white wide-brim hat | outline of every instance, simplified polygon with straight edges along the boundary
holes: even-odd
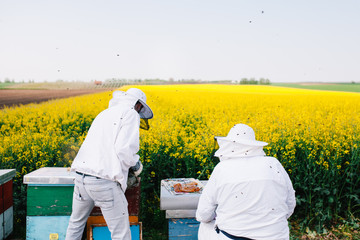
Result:
[[[126,94],[128,94],[138,99],[138,100],[143,106],[143,107],[139,113],[140,117],[144,119],[149,119],[153,118],[153,113],[151,109],[146,103],[146,96],[144,92],[139,89],[135,88],[131,88],[126,91]]]
[[[215,137],[216,140],[220,140],[229,141],[236,143],[238,143],[250,146],[265,146],[269,144],[261,141],[257,141],[255,138],[255,134],[254,130],[250,127],[244,124],[237,124],[231,128],[227,136],[225,137]]]

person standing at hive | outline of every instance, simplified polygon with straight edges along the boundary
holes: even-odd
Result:
[[[109,103],[109,107],[100,113],[94,120],[80,149],[71,166],[71,171],[76,172],[75,183],[73,197],[72,212],[66,234],[66,240],[80,240],[82,236],[87,220],[94,206],[100,207],[103,215],[111,234],[112,240],[126,240],[131,239],[129,219],[127,205],[127,201],[124,194],[127,187],[127,181],[129,169],[132,168],[137,177],[142,171],[142,166],[137,153],[139,150],[139,136],[140,118],[149,119],[153,118],[153,112],[146,103],[146,96],[140,89],[134,88],[130,88],[125,92],[119,91],[115,91],[112,98]]]

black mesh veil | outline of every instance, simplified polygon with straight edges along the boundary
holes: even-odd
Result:
[[[140,118],[140,128],[145,130],[149,130],[150,126],[148,120],[149,119]]]

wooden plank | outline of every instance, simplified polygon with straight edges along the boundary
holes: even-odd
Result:
[[[87,221],[87,239],[92,239],[92,226],[106,226],[106,222],[103,216],[89,216],[88,220]],[[140,224],[138,220],[138,216],[129,216],[129,221],[131,226],[134,225],[140,225],[141,227],[141,222]],[[141,228],[140,229],[141,231]]]
[[[140,182],[138,185],[131,188],[128,188],[125,193],[125,196],[128,202],[128,211],[130,216],[137,216],[139,215],[140,203],[140,187],[141,189]]]
[[[87,226],[89,226],[93,224],[106,224],[106,222],[103,216],[89,216],[87,222]],[[132,224],[136,224],[140,221],[138,221],[138,216],[129,216],[129,222]]]
[[[16,174],[16,169],[0,169],[0,185],[2,185],[12,179]]]
[[[69,222],[70,216],[27,216],[26,225],[26,240],[49,240],[51,234],[58,234],[58,239],[65,239],[67,228]]]
[[[67,215],[71,215],[72,207],[73,190],[73,186],[48,186],[50,185],[43,186],[39,185],[35,186],[29,185],[27,195],[27,216],[44,216]],[[139,212],[140,198],[140,186],[138,186],[127,190],[125,194],[128,202],[128,207],[129,215],[134,216],[138,216]],[[92,216],[97,216],[102,215],[100,209],[96,206],[91,213]]]
[[[3,214],[4,220],[3,224],[4,230],[4,238],[6,239],[13,231],[13,208],[12,206],[5,210]]]
[[[185,218],[181,219],[169,219],[169,227],[168,225],[169,231],[169,240],[197,240],[198,232],[198,230],[200,223],[194,219],[188,219]]]
[[[28,186],[27,195],[27,216],[64,216],[71,215],[72,210],[72,206],[73,186]]]
[[[11,180],[7,182],[3,185],[4,207],[4,211],[5,211],[11,207],[13,206],[13,181]]]
[[[4,239],[4,217],[2,212],[0,215],[0,238],[1,240]]]
[[[111,234],[107,226],[103,223],[104,224],[94,224],[90,225],[88,229],[89,229],[87,239],[92,240],[100,240],[98,239],[105,240],[111,240]],[[140,222],[136,223],[130,224],[130,229],[131,239],[134,240],[142,240],[142,223]]]
[[[4,198],[3,185],[0,185],[0,213],[1,215],[4,211]]]
[[[0,214],[0,239],[6,239],[13,231],[13,208],[12,206],[8,208],[4,211],[4,212]]]

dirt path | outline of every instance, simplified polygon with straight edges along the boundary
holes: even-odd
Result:
[[[0,110],[6,106],[11,107],[9,106],[14,106],[22,104],[37,103],[54,99],[71,97],[81,95],[94,93],[108,91],[112,91],[109,89],[71,89],[65,90],[67,89],[47,90],[20,90],[6,89],[2,89],[0,92]]]

